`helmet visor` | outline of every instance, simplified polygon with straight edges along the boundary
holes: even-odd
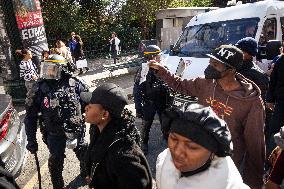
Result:
[[[56,63],[48,62],[43,62],[41,65],[40,78],[45,79],[60,79],[61,77],[61,69],[62,69],[60,65]]]

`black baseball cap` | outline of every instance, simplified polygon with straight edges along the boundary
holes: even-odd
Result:
[[[243,63],[243,54],[241,50],[235,46],[231,45],[221,45],[221,46],[213,50],[214,51],[210,54],[205,54],[209,57],[223,64],[227,65],[227,66],[238,70],[242,65]]]
[[[124,108],[127,104],[127,99],[125,95],[123,93],[123,89],[116,85],[112,83],[106,83],[99,86],[92,92],[81,92],[80,96],[82,100],[88,104],[99,104],[101,105],[113,115],[116,116],[120,116]]]

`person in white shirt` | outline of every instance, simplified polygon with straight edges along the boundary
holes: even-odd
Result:
[[[110,51],[112,55],[112,57],[114,60],[114,64],[116,64],[117,55],[119,55],[121,50],[120,45],[120,39],[118,39],[117,34],[114,32],[112,32],[111,38],[109,42],[110,44]]]
[[[231,135],[226,123],[215,114],[211,107],[207,107],[197,104],[190,104],[192,105],[187,105],[181,110],[177,108],[171,108],[166,110],[162,117],[162,127],[169,131],[168,144],[168,148],[158,155],[156,166],[156,181],[158,189],[243,189],[250,188],[243,183],[241,176],[230,156],[232,152],[232,148]]]
[[[30,95],[30,91],[33,85],[37,80],[39,76],[37,72],[37,68],[35,64],[33,63],[32,59],[32,55],[31,51],[27,49],[22,49],[24,50],[16,51],[16,52],[23,56],[23,58],[19,65],[20,69],[20,78],[24,79],[25,80],[25,84],[27,91],[27,93],[26,104]]]

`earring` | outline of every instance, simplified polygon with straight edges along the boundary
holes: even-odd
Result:
[[[104,116],[103,118],[102,116],[101,120],[105,120]]]

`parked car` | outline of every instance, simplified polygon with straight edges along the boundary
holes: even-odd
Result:
[[[21,122],[18,113],[13,106],[11,96],[4,94],[0,94],[0,156],[2,160],[5,164],[5,169],[11,173],[15,178],[19,175],[27,156],[27,152],[25,147],[27,143],[27,140],[24,126]]]

